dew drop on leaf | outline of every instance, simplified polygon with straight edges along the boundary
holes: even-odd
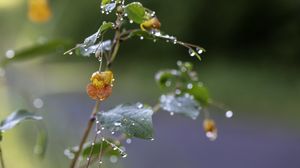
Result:
[[[128,21],[132,24],[133,22],[133,20]]]
[[[5,56],[7,57],[5,58],[12,59],[15,55],[15,54],[14,50],[7,50]]]
[[[176,95],[180,95],[181,94],[181,90],[180,89],[176,89],[175,92]]]
[[[193,84],[189,83],[187,86],[188,89],[192,89],[193,88]]]

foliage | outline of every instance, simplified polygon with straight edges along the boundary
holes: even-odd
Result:
[[[99,68],[91,75],[90,82],[87,86],[86,90],[91,99],[95,100],[96,104],[90,118],[89,123],[79,146],[71,148],[65,150],[65,155],[72,160],[70,168],[75,168],[80,157],[86,158],[88,167],[96,161],[101,165],[103,157],[126,157],[127,155],[122,148],[122,141],[129,138],[139,138],[147,140],[154,140],[152,121],[153,115],[161,109],[168,112],[172,115],[178,114],[196,120],[201,113],[204,113],[203,126],[207,136],[210,140],[215,140],[217,136],[217,131],[215,123],[208,115],[208,107],[214,104],[207,89],[198,78],[197,74],[193,69],[193,63],[177,61],[177,68],[164,70],[159,71],[155,76],[156,82],[162,92],[158,99],[158,104],[151,106],[140,103],[119,105],[107,111],[99,110],[99,103],[107,100],[113,91],[114,77],[112,69],[112,64],[117,57],[121,43],[135,37],[139,37],[141,41],[145,39],[154,41],[161,40],[165,41],[174,45],[179,45],[186,48],[188,54],[201,60],[201,55],[206,50],[199,46],[178,40],[175,36],[169,35],[160,30],[161,24],[155,12],[145,7],[139,2],[133,2],[126,4],[124,0],[102,0],[101,5],[102,14],[108,14],[113,13],[117,16],[115,21],[104,21],[94,33],[84,39],[82,43],[78,44],[73,48],[64,53],[72,56],[74,54],[86,57],[95,56],[97,62],[99,62]],[[16,53],[9,53],[6,60],[2,60],[1,64],[5,65],[12,62],[29,59],[46,54],[53,53],[58,48],[67,46],[68,42],[54,40],[25,49]],[[13,127],[22,121],[30,119],[39,120],[43,118],[33,113],[29,113],[23,109],[14,113],[2,122],[0,126],[0,131],[5,131]],[[96,130],[94,140],[86,144],[89,133],[93,127],[96,122]],[[115,34],[113,39],[107,38],[106,32],[111,30]],[[45,143],[45,136],[42,134],[38,142]],[[38,146],[37,151],[41,150]]]

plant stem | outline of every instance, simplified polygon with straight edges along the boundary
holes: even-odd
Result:
[[[3,158],[2,149],[0,145],[0,158],[1,168],[5,168],[4,159]]]
[[[119,14],[116,21],[116,26],[115,31],[116,29],[115,35],[113,40],[113,44],[110,60],[108,60],[107,64],[107,68],[111,68],[110,67],[112,63],[115,59],[119,50],[120,45],[121,31],[120,31],[122,23],[121,18],[121,17]]]
[[[96,103],[94,107],[90,118],[87,126],[84,132],[84,134],[82,138],[79,146],[79,150],[76,153],[74,158],[71,163],[70,168],[75,168],[77,161],[78,160],[80,155],[82,151],[83,146],[86,141],[93,126],[96,119],[96,115],[99,108],[100,101],[96,101]]]

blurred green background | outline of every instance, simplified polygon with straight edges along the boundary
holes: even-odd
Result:
[[[141,0],[145,7],[155,10],[162,24],[162,30],[184,41],[198,44],[207,50],[201,63],[189,56],[188,51],[184,48],[163,42],[141,41],[137,38],[122,44],[120,52],[113,66],[116,80],[113,96],[101,107],[106,110],[120,103],[138,101],[155,104],[159,96],[160,92],[154,81],[154,74],[160,69],[175,68],[177,60],[190,61],[194,63],[200,78],[209,89],[214,99],[225,104],[234,111],[234,117],[229,120],[224,118],[224,111],[211,109],[212,114],[218,123],[220,138],[212,144],[205,139],[201,126],[201,120],[192,121],[176,116],[172,117],[162,112],[154,117],[154,126],[156,131],[155,142],[135,140],[127,149],[130,156],[114,167],[121,166],[135,168],[169,167],[178,168],[187,167],[191,168],[207,167],[250,168],[283,167],[296,168],[300,166],[299,155],[300,157],[300,75],[300,0],[242,0],[238,1],[204,0],[187,0],[183,1],[165,0]],[[83,58],[76,56],[62,55],[65,49],[59,49],[53,54],[46,54],[36,59],[9,64],[5,69],[5,77],[0,80],[0,119],[19,107],[35,110],[44,116],[49,136],[48,149],[43,161],[32,155],[32,149],[35,143],[36,125],[27,123],[5,134],[3,144],[4,156],[8,168],[60,168],[67,167],[68,161],[63,155],[63,150],[78,143],[93,105],[93,101],[85,94],[85,87],[88,82],[90,74],[99,68],[95,57]],[[42,24],[31,23],[27,18],[27,0],[0,0],[0,59],[5,59],[5,53],[9,50],[19,50],[52,39],[65,39],[74,45],[95,32],[103,20],[113,20],[114,16],[102,15],[100,11],[100,1],[50,0],[53,17],[49,22]],[[34,109],[31,104],[37,98],[41,98],[45,102],[42,109]]]

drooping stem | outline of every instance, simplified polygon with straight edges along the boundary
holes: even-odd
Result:
[[[0,145],[0,158],[1,168],[5,168],[4,159],[3,158],[2,149]]]
[[[82,151],[83,146],[88,138],[89,134],[92,129],[93,126],[96,119],[96,115],[99,108],[99,106],[100,102],[98,101],[97,101],[94,107],[90,118],[86,128],[84,132],[83,136],[80,143],[78,151],[76,153],[74,158],[71,163],[70,168],[75,168],[77,162]]]

